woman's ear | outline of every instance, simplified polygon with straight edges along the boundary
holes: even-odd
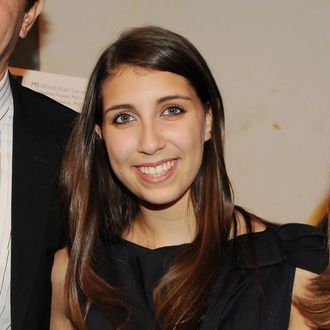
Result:
[[[211,109],[210,108],[207,112],[205,120],[205,125],[204,138],[204,142],[205,142],[211,139],[212,134],[212,130],[213,118]]]
[[[102,139],[102,133],[101,128],[97,123],[95,126],[95,130],[99,137]]]
[[[33,25],[35,21],[44,8],[45,0],[36,0],[34,4],[24,15],[24,17],[20,32],[20,34],[19,34],[21,38],[25,38]]]

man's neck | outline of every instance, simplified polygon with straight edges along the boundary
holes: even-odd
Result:
[[[2,65],[2,63],[0,63],[0,81],[4,78],[6,73],[8,69],[8,65]]]
[[[2,86],[6,83],[7,75],[7,70],[5,71],[2,73],[1,72],[0,79],[0,86]]]

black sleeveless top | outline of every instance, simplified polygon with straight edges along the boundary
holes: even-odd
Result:
[[[287,224],[282,226],[276,226],[270,225],[265,231],[252,234],[245,234],[227,242],[225,256],[216,279],[210,291],[205,316],[197,329],[204,330],[218,329],[227,330],[253,330],[260,329],[269,330],[288,329],[290,314],[293,284],[296,266],[315,273],[320,273],[326,268],[328,261],[326,235],[313,227],[301,224]],[[122,240],[102,248],[98,253],[97,260],[104,277],[109,283],[119,288],[133,300],[134,304],[131,309],[132,315],[128,329],[140,330],[155,329],[161,329],[160,325],[155,326],[154,319],[152,296],[153,289],[171,261],[184,245],[164,247],[152,250],[124,240]],[[92,305],[88,313],[86,321],[89,330],[101,330],[110,329],[109,324],[102,312]],[[251,235],[254,243],[258,268],[258,272],[255,271],[255,261],[251,256]],[[228,277],[229,267],[231,270]]]

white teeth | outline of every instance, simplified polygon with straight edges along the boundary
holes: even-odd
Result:
[[[163,166],[162,165],[158,165],[156,168],[156,173],[159,174],[163,172],[164,170],[163,171]]]
[[[175,163],[175,161],[169,161],[161,165],[159,165],[155,167],[150,167],[152,166],[146,167],[144,166],[138,167],[138,170],[142,173],[153,177],[157,177],[163,175],[173,167]]]

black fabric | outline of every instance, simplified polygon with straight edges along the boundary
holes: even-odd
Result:
[[[51,297],[51,275],[54,253],[64,245],[64,232],[60,214],[58,190],[58,180],[64,148],[76,114],[64,106],[45,96],[22,86],[10,76],[10,81],[14,104],[13,136],[12,181],[11,276],[11,314],[12,330],[43,330],[49,328],[49,324]]]
[[[296,224],[288,224],[279,227],[269,226],[264,232],[242,235],[227,243],[224,261],[219,269],[218,275],[209,295],[206,313],[199,327],[200,330],[218,329],[245,330],[265,329],[269,330],[287,329],[289,324],[292,290],[296,266],[317,273],[325,269],[328,259],[326,237],[322,232],[308,225]],[[98,264],[108,282],[120,288],[136,302],[132,308],[132,316],[129,329],[162,329],[158,324],[153,323],[154,317],[152,299],[152,290],[171,262],[185,245],[167,247],[151,250],[123,240],[104,248],[98,256]],[[90,310],[87,317],[88,330],[98,330],[109,329],[109,325],[104,315],[93,306]],[[251,241],[255,248],[255,253],[258,265],[257,271],[251,253]]]

